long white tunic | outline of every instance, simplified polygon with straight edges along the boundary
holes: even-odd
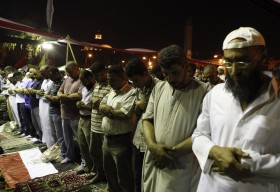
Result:
[[[192,80],[191,84],[187,87],[185,91],[174,90],[168,82],[159,82],[152,91],[146,111],[143,115],[143,119],[154,119],[154,128],[156,140],[157,143],[165,144],[166,146],[171,148],[186,139],[190,137],[196,125],[197,118],[200,112],[202,100],[205,94],[205,90],[197,81]],[[161,170],[155,167],[152,154],[147,150],[145,154],[143,166],[143,192],[181,192],[195,191],[199,177],[200,169],[199,171],[197,161],[193,153],[179,157],[168,167]]]
[[[19,116],[19,114],[16,101],[16,95],[15,93],[9,94],[7,90],[7,94],[9,95],[9,103],[11,108],[11,112],[17,125],[20,127],[21,127]],[[10,88],[14,88],[16,86],[11,83],[9,84]]]
[[[55,129],[51,123],[50,121],[49,108],[49,101],[43,96],[38,96],[40,97],[39,102],[39,113],[41,126],[43,137],[42,139],[46,144],[48,148],[52,146],[56,141],[55,134]],[[42,84],[41,87],[41,89],[43,89],[45,93],[49,93],[51,87],[53,83],[51,80],[47,79],[45,79]]]
[[[280,103],[278,97],[273,97],[274,92],[271,86],[265,93],[260,96],[252,103],[248,107],[245,111],[241,110],[240,103],[235,100],[231,93],[225,91],[224,83],[215,86],[206,96],[203,102],[202,112],[198,120],[196,130],[192,136],[193,142],[193,150],[199,161],[200,166],[203,172],[198,187],[198,191],[206,192],[211,191],[240,192],[253,192],[280,191]],[[208,158],[209,151],[214,145],[233,147],[237,147],[250,154],[251,159],[242,159],[241,163],[245,163],[250,166],[254,176],[237,182],[228,177],[209,171],[213,161]]]

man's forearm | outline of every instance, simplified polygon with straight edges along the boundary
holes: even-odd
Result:
[[[156,141],[154,131],[154,126],[151,122],[147,120],[143,120],[143,128],[144,138],[148,148],[150,151],[150,149],[155,142],[156,144]]]
[[[120,110],[116,109],[111,109],[112,118],[121,119],[128,119],[129,117]]]
[[[89,110],[91,111],[92,109],[92,102],[91,101],[85,105],[84,108],[84,109]]]
[[[58,97],[64,94],[60,91],[58,91],[57,94]]]
[[[82,99],[82,97],[80,93],[71,93],[73,94],[69,94],[68,97],[69,98],[73,100],[77,100],[77,101]]]
[[[192,142],[191,137],[190,137],[186,139],[174,146],[170,152],[170,156],[171,155],[175,157],[177,157],[188,154],[192,152]]]

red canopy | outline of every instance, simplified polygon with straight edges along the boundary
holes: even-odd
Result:
[[[74,44],[83,46],[113,50],[114,51],[127,53],[136,54],[156,54],[159,52],[158,51],[140,48],[121,49],[115,48],[110,48],[110,47],[98,44],[94,44],[86,42],[81,42],[70,38],[69,36],[61,35],[54,33],[41,30],[9,20],[0,17],[0,28],[3,28],[11,30],[29,33],[35,34],[41,36],[48,38],[52,40],[55,40],[59,42],[66,43]],[[219,63],[214,60],[201,60],[190,58],[188,58],[188,62],[201,66],[202,65],[203,66],[209,64],[213,64],[220,65]]]

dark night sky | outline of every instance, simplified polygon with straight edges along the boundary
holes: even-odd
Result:
[[[193,22],[193,57],[200,59],[209,59],[215,54],[222,54],[221,46],[224,38],[231,31],[241,26],[250,26],[255,28],[263,34],[266,40],[270,57],[280,58],[280,5],[270,0],[214,0],[210,1],[200,0],[176,0],[164,2],[157,0],[150,1],[146,0],[136,1],[120,0],[116,1],[112,0],[71,0],[67,1],[59,0],[54,0],[54,11],[52,28],[53,32],[60,34],[69,34],[71,38],[82,41],[97,43],[94,39],[94,34],[98,32],[103,33],[103,38],[102,43],[106,43],[115,48],[143,48],[157,50],[171,44],[177,44],[183,47],[184,39],[184,29],[187,18],[191,17]],[[19,22],[24,22],[31,21],[31,25],[40,28],[47,28],[45,16],[47,0],[9,0],[1,2],[0,12],[1,16]]]

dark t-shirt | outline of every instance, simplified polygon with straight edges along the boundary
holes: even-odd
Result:
[[[37,98],[36,94],[34,95],[35,94],[31,94],[29,98],[30,102],[30,106],[32,110],[33,109],[37,107],[39,107],[39,98]],[[36,90],[40,90],[41,88],[42,83],[44,79],[43,78],[39,80],[35,79],[33,85],[32,83],[31,88],[35,89]]]
[[[60,101],[56,102],[52,101],[51,100],[49,104],[50,106],[50,110],[49,108],[50,114],[61,114],[60,105]],[[53,83],[50,89],[49,93],[53,96],[57,96],[57,93],[64,80],[62,77],[61,80],[59,80]]]

